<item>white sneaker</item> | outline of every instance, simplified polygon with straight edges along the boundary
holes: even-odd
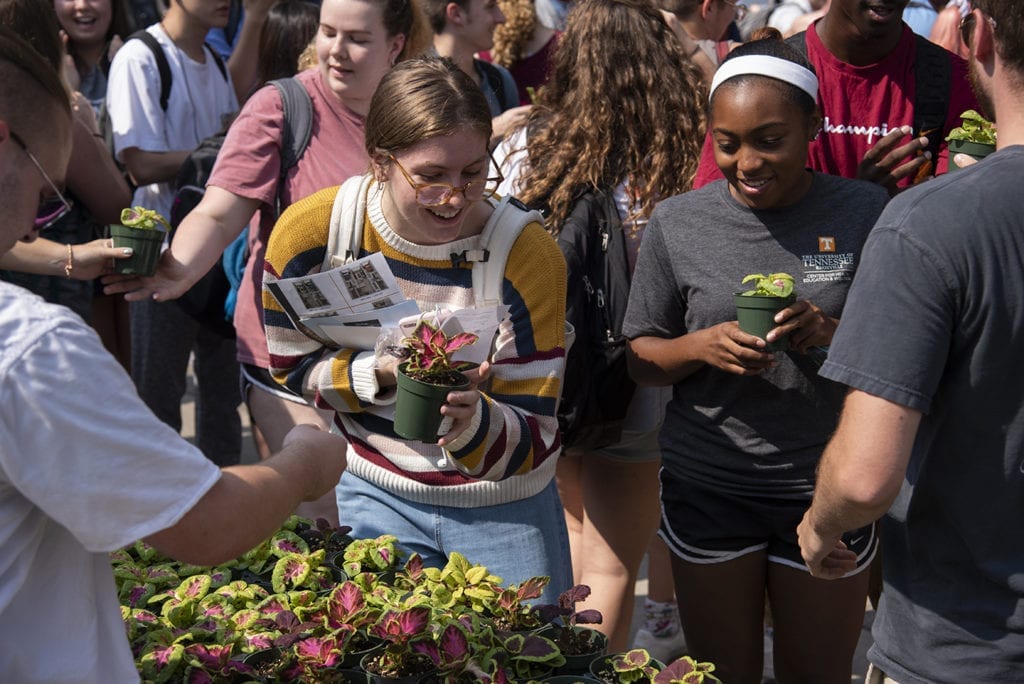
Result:
[[[673,635],[666,637],[657,637],[650,631],[641,627],[636,633],[633,644],[633,648],[643,648],[654,658],[666,664],[683,655],[686,647],[683,633],[681,629],[676,631]]]

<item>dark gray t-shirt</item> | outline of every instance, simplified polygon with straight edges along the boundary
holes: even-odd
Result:
[[[873,629],[875,644],[868,657],[899,682],[1024,682],[1024,194],[1019,186],[1024,175],[1024,147],[1016,145],[988,157],[984,163],[929,182],[897,197],[883,214],[868,243],[823,375],[924,414],[901,491],[883,523],[885,591]]]
[[[810,192],[797,204],[777,211],[753,211],[733,199],[724,180],[661,202],[654,212],[644,234],[623,330],[630,339],[645,336],[672,338],[737,319],[733,294],[741,289],[741,278],[750,273],[788,272],[795,277],[797,298],[811,300],[829,316],[839,317],[866,237],[888,198],[877,185],[815,173]],[[707,366],[675,385],[661,434],[664,466],[676,476],[730,491],[780,497],[805,497],[812,491],[816,464],[836,422],[845,388],[818,376],[818,365],[809,357],[791,352],[779,354],[779,365],[756,377],[742,377]]]

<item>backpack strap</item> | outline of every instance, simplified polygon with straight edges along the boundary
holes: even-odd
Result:
[[[474,59],[475,62],[484,76],[489,86],[503,109],[507,107],[507,95],[503,78],[500,70],[492,64],[484,60]]]
[[[499,305],[502,300],[502,289],[507,261],[513,246],[524,228],[529,224],[535,222],[543,226],[543,217],[538,211],[529,209],[516,198],[510,195],[505,197],[498,203],[480,235],[479,248],[475,252],[465,251],[461,255],[451,254],[453,265],[462,260],[472,262],[472,279],[475,304],[478,308]]]
[[[472,263],[472,280],[476,307],[495,306],[501,302],[501,293],[507,261],[512,247],[524,228],[531,223],[543,224],[543,218],[539,212],[529,209],[513,196],[507,196],[495,204],[493,199],[489,200],[494,206],[494,211],[484,227],[476,249],[451,254],[452,264]],[[335,197],[331,215],[327,246],[321,269],[325,271],[355,260],[360,254],[368,191],[373,178],[368,175],[351,177],[341,185]]]
[[[140,40],[149,48],[155,59],[160,79],[160,106],[163,111],[167,111],[170,91],[172,83],[172,77],[168,61],[162,47],[155,37],[143,28],[129,35],[126,41],[134,39]]]
[[[205,42],[202,45],[211,56],[214,63],[217,67],[222,77],[226,82],[229,78],[225,63],[220,55],[212,46]]]
[[[169,97],[173,81],[168,60],[162,46],[156,38],[146,30],[142,29],[135,32],[128,36],[127,40],[137,39],[144,43],[150,50],[154,57],[160,78],[160,106],[162,111],[166,112],[168,108]],[[226,67],[221,57],[211,46],[204,42],[203,46],[211,56],[223,79],[228,81],[228,75]]]
[[[300,82],[293,78],[282,78],[270,82],[277,90],[281,99],[283,110],[282,136],[280,146],[280,171],[275,199],[275,210],[278,218],[282,212],[281,201],[281,193],[288,171],[297,164],[308,146],[311,136],[313,120],[313,105],[308,92]]]
[[[916,40],[914,118],[914,135],[928,138],[927,150],[931,152],[933,165],[936,161],[942,141],[950,103],[951,79],[952,66],[949,53],[943,48],[916,34]]]
[[[339,266],[358,258],[362,243],[363,224],[365,220],[367,195],[372,178],[369,174],[350,177],[339,187],[332,209],[327,246],[321,270],[325,271]]]

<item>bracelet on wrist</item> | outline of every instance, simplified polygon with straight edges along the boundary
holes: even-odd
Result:
[[[65,275],[68,279],[72,279],[72,273],[74,265],[74,261],[73,248],[71,244],[67,244],[67,261],[64,266],[64,271]]]

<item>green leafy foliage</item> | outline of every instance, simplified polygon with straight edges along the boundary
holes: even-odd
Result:
[[[722,681],[712,674],[716,667],[711,663],[699,662],[689,656],[684,656],[669,664],[654,677],[654,684],[700,684],[716,682]]]
[[[166,219],[158,212],[139,206],[123,209],[120,216],[120,221],[122,225],[132,228],[143,230],[154,230],[168,232],[172,229]]]
[[[774,273],[767,275],[758,273],[745,276],[741,282],[745,284],[754,282],[754,289],[743,292],[743,296],[777,297],[782,298],[788,297],[792,294],[794,286],[794,277],[787,273]]]
[[[534,577],[516,585],[503,585],[503,580],[454,551],[443,568],[424,567],[421,556],[412,553],[401,566],[402,553],[394,535],[348,542],[346,559],[360,570],[348,580],[333,580],[324,561],[325,547],[304,553],[294,539],[313,529],[311,523],[291,519],[282,530],[249,552],[217,569],[177,564],[147,545],[132,545],[111,554],[126,633],[143,682],[281,681],[285,683],[338,681],[340,667],[353,667],[367,651],[382,672],[438,672],[437,682],[503,684],[543,676],[565,663],[565,654],[550,635],[507,629],[513,625],[541,626],[539,607],[533,605],[548,585],[548,577]],[[585,590],[574,586],[553,610],[562,624],[590,621],[588,611],[575,611],[575,601],[585,599]],[[271,662],[252,666],[242,659],[262,651],[272,652]],[[269,575],[272,569],[276,582],[254,583],[245,579]],[[324,538],[342,533],[319,529]]]
[[[986,119],[975,110],[971,109],[960,114],[963,121],[960,126],[951,130],[946,139],[947,141],[958,140],[973,142],[983,144],[996,145],[997,137],[995,125]]]

